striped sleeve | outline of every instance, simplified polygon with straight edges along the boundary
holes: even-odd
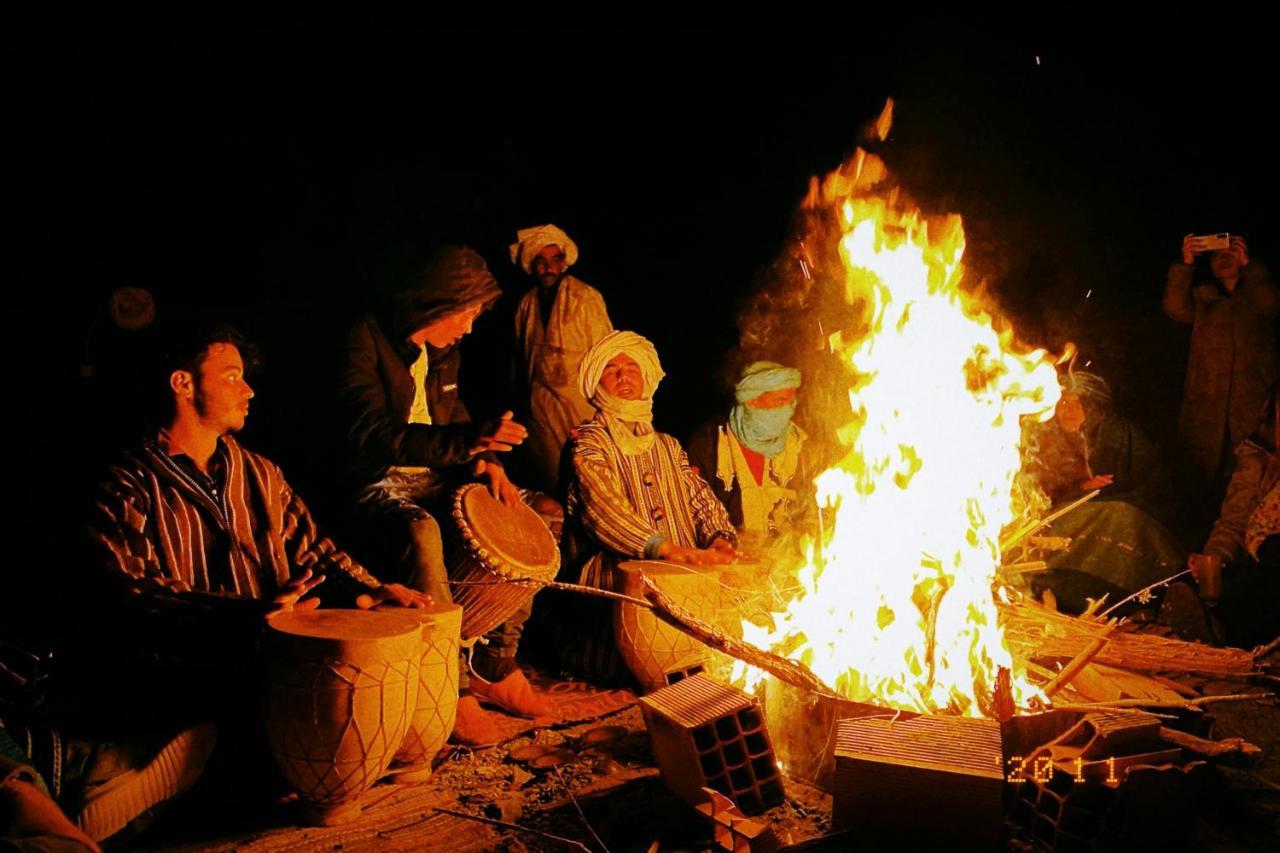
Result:
[[[718,537],[736,545],[737,539],[735,530],[726,510],[712,489],[698,472],[691,465],[687,455],[682,448],[679,452],[679,462],[681,474],[685,481],[690,495],[690,506],[697,531],[700,547],[708,547],[714,538]]]
[[[148,490],[135,473],[119,466],[111,468],[111,477],[100,486],[89,527],[90,538],[102,556],[105,569],[126,582],[127,586],[135,592],[165,590],[174,592],[189,591],[191,586],[180,579],[165,577],[160,558],[148,530],[153,512]]]
[[[292,564],[302,571],[309,569],[326,574],[332,569],[340,570],[359,583],[370,588],[379,588],[382,584],[361,565],[319,530],[304,501],[284,482],[282,498],[284,509],[282,529],[282,538]]]
[[[575,444],[572,462],[574,472],[581,495],[581,510],[579,521],[585,530],[603,546],[617,553],[637,558],[644,558],[650,542],[659,532],[648,519],[635,512],[623,489],[616,470],[601,447],[590,440],[585,431]]]

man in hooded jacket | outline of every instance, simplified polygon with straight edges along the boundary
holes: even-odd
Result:
[[[473,423],[458,393],[461,338],[471,331],[474,320],[502,294],[480,254],[467,247],[445,247],[437,252],[417,282],[398,294],[389,309],[356,322],[347,339],[340,397],[353,453],[352,471],[360,485],[356,506],[374,539],[399,547],[408,584],[429,593],[437,603],[451,601],[438,518],[447,513],[448,499],[462,481],[475,477],[486,480],[494,497],[510,505],[523,499],[495,455],[522,443],[528,432],[507,413],[484,425]],[[479,699],[516,715],[538,717],[553,712],[551,703],[535,694],[513,659],[527,611],[494,630],[472,655],[470,679],[464,666],[454,739],[472,746],[497,741],[499,731],[478,704]]]

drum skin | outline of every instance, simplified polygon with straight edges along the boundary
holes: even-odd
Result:
[[[620,654],[645,691],[649,692],[667,686],[666,674],[698,664],[707,665],[711,650],[704,644],[664,622],[647,609],[620,601],[614,611],[614,634]],[[689,611],[694,617],[706,622],[713,622],[719,614],[721,601],[720,566],[694,566],[658,561],[634,560],[622,562],[617,568],[620,587],[618,591],[635,598],[644,598],[642,575],[647,577],[679,606]]]
[[[400,766],[395,770],[397,782],[418,783],[427,781],[432,774],[431,763],[453,730],[456,719],[458,693],[460,632],[462,621],[462,608],[456,604],[437,604],[427,608],[411,608],[403,612],[419,619],[423,625],[422,639],[424,644],[415,711],[396,760]]]
[[[508,507],[492,497],[484,485],[470,482],[455,492],[453,514],[459,537],[452,554],[450,578],[453,601],[463,607],[461,636],[465,639],[481,636],[500,625],[532,600],[539,587],[535,585],[485,583],[510,578],[554,579],[560,567],[560,555],[557,543],[546,523],[526,504]]]
[[[416,708],[423,650],[421,621],[402,612],[350,610],[285,611],[268,618],[269,629],[263,642],[265,720],[271,751],[286,780],[297,790],[308,822],[324,825],[343,823],[359,815],[358,797],[383,775],[402,742]]]

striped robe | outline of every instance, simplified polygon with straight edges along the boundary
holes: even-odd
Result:
[[[614,589],[612,568],[621,560],[652,558],[658,545],[665,539],[680,547],[706,547],[718,536],[736,543],[736,534],[726,511],[702,477],[691,467],[684,451],[675,437],[659,432],[649,452],[626,457],[617,447],[599,417],[582,425],[573,443],[571,480],[567,492],[566,515],[574,534],[569,545],[569,559],[579,570],[577,582],[605,589]]]
[[[376,589],[381,583],[319,531],[302,499],[291,488],[278,467],[262,456],[244,449],[230,435],[222,436],[220,452],[225,467],[221,494],[211,495],[165,452],[163,438],[149,441],[110,469],[110,478],[101,487],[90,529],[91,537],[103,551],[108,568],[122,576],[134,591],[164,589],[175,592],[196,591],[252,600],[271,597],[292,578],[311,568],[317,573],[344,572],[363,585]]]

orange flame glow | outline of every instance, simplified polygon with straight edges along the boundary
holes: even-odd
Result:
[[[817,479],[819,505],[830,505],[825,541],[808,545],[808,558],[797,579],[801,591],[775,619],[772,631],[744,621],[744,639],[801,661],[845,697],[919,711],[982,715],[1001,666],[1011,670],[1015,702],[1024,706],[1037,692],[1012,660],[997,623],[993,589],[1000,560],[1000,533],[1015,517],[1014,478],[1021,466],[1022,418],[1048,419],[1060,395],[1052,356],[1017,346],[1006,323],[1000,332],[974,295],[962,290],[964,234],[959,215],[928,220],[888,184],[888,172],[878,158],[859,150],[847,165],[813,190],[807,203],[837,212],[846,301],[852,318],[864,311],[867,334],[833,335],[829,344],[849,371],[853,420],[839,432],[848,455]],[[888,109],[874,127],[881,138],[887,133]],[[761,674],[746,669],[750,683]]]

